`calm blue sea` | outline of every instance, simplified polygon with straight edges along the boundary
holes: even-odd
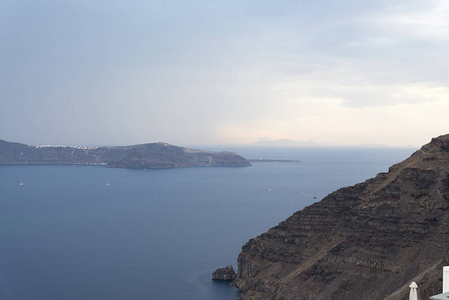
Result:
[[[408,157],[415,149],[377,149],[329,148],[277,149],[234,148],[225,150],[234,150],[248,158],[300,159],[302,163],[258,163],[246,168],[193,168],[158,170],[112,169],[90,166],[0,166],[0,299],[146,299],[227,300],[236,299],[237,291],[226,283],[211,281],[211,273],[217,268],[232,264],[236,268],[236,261],[242,245],[252,238],[266,231],[299,210],[339,188],[357,183],[374,176],[379,172],[387,171],[389,166]]]

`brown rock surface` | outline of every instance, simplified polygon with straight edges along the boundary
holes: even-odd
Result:
[[[242,292],[241,299],[311,299],[315,300],[342,299],[406,299],[409,291],[408,285],[413,281],[417,281],[420,300],[441,292],[441,267],[449,262],[449,134],[434,139],[407,159],[391,167],[388,173],[380,173],[374,178],[353,186],[337,190],[320,201],[293,214],[290,218],[244,245],[238,259],[238,277],[234,283]]]

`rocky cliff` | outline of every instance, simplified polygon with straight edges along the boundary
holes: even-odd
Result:
[[[33,146],[17,143],[13,143],[0,140],[0,165],[15,164],[78,164],[101,165],[108,167],[137,168],[166,168],[189,167],[233,167],[250,166],[250,163],[244,158],[233,152],[213,152],[184,148],[171,145],[164,143],[153,143],[129,146],[99,147],[55,146]]]
[[[309,299],[318,300],[339,299],[408,299],[409,285],[414,280],[418,285],[419,299],[428,299],[429,295],[441,293],[442,266],[449,264],[449,134],[434,139],[401,163],[392,166],[387,173],[380,173],[374,178],[353,186],[340,189],[330,194],[322,200],[295,213],[288,219],[244,245],[238,259],[238,277],[234,283],[242,292],[241,299]]]

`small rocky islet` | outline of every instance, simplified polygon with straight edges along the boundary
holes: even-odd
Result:
[[[228,266],[225,266],[227,267],[217,269],[212,275],[212,279],[214,280],[229,281],[236,279],[237,275],[234,270],[232,265]]]

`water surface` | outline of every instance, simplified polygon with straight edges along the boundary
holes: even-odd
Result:
[[[159,170],[135,170],[85,166],[0,166],[0,299],[219,299],[227,300],[236,299],[237,291],[225,283],[210,280],[211,273],[217,268],[232,264],[236,267],[237,257],[244,243],[279,223],[296,211],[320,199],[335,189],[362,181],[388,169],[390,165],[407,157],[412,153],[413,149],[255,149],[243,148],[237,150],[247,158],[301,159],[302,163],[256,163],[251,168],[194,168]]]

